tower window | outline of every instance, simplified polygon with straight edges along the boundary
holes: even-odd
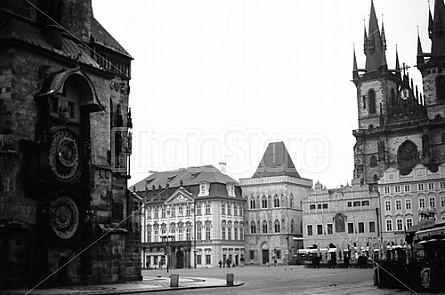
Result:
[[[436,79],[436,90],[437,100],[445,100],[445,76],[441,75],[438,75]]]
[[[377,158],[375,156],[371,156],[370,161],[370,167],[377,167]]]
[[[375,114],[376,112],[376,96],[374,90],[369,90],[368,93],[368,100],[369,110],[369,114]]]

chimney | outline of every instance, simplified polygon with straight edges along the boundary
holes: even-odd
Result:
[[[220,162],[219,165],[219,169],[221,173],[226,174],[226,163],[224,162]]]

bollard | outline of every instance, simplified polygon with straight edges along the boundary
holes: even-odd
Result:
[[[170,277],[170,287],[179,287],[179,274],[171,274]]]
[[[234,282],[234,274],[228,273],[226,276],[226,285],[231,286],[233,286]]]

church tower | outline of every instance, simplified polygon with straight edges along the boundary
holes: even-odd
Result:
[[[431,40],[431,53],[423,53],[420,38],[418,40],[417,67],[422,75],[422,80],[424,88],[424,102],[426,109],[429,122],[425,139],[428,140],[429,153],[432,159],[440,163],[445,162],[445,122],[444,118],[445,110],[445,37],[444,33],[445,25],[445,6],[443,0],[436,0],[434,7],[434,18],[430,9],[429,14],[428,35]]]
[[[375,185],[383,174],[383,171],[390,167],[396,167],[408,172],[419,162],[428,162],[432,160],[429,150],[429,124],[426,109],[422,97],[414,86],[407,71],[408,67],[404,65],[400,67],[397,50],[396,57],[395,69],[388,69],[386,57],[386,50],[387,46],[383,21],[380,29],[373,2],[371,0],[371,6],[368,30],[364,29],[364,53],[366,57],[365,69],[358,69],[355,52],[353,56],[353,81],[357,89],[358,129],[352,131],[357,141],[354,147],[354,178],[358,178],[370,185]]]

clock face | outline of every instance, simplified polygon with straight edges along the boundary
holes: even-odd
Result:
[[[70,132],[66,131],[62,131],[55,133],[51,140],[49,155],[49,166],[55,177],[61,181],[65,182],[69,182],[77,179],[81,174],[78,143],[75,138]]]
[[[79,227],[79,212],[78,207],[74,201],[74,200],[68,197],[58,197],[55,201],[51,203],[50,210],[51,223],[51,227],[57,237],[65,240],[73,237],[77,231]]]

